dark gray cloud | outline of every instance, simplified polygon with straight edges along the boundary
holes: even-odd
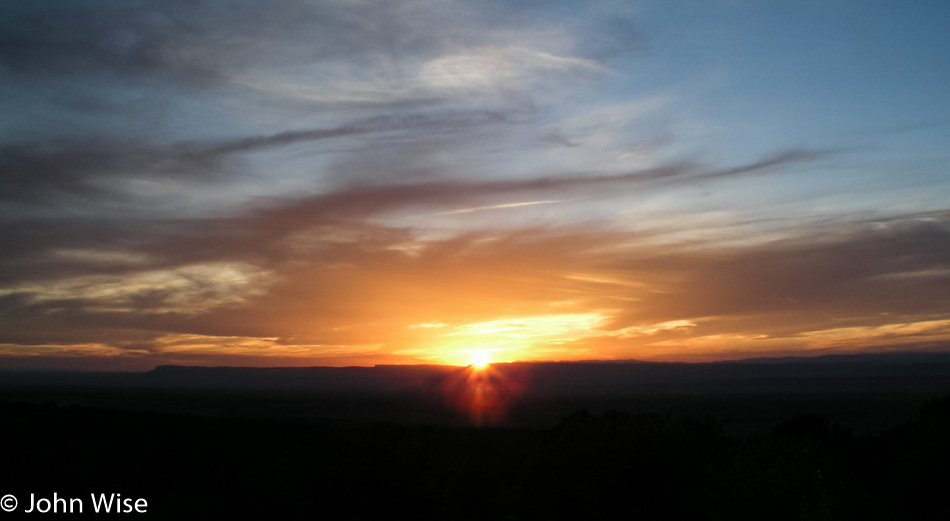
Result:
[[[632,191],[645,193],[674,183],[685,184],[759,173],[823,156],[821,152],[792,150],[746,165],[723,169],[706,169],[690,164],[677,164],[616,175],[588,174],[516,180],[457,180],[409,182],[398,184],[348,184],[333,192],[297,198],[272,198],[267,205],[230,217],[206,218],[130,217],[122,220],[100,217],[21,218],[0,226],[0,236],[8,247],[0,255],[0,265],[5,266],[3,280],[31,280],[84,273],[124,273],[147,268],[160,269],[197,262],[244,261],[256,264],[270,257],[290,255],[285,240],[295,232],[327,226],[360,226],[365,220],[398,211],[438,211],[509,202],[523,199],[622,196]],[[297,141],[328,138],[359,129],[355,126],[325,131],[311,131],[218,143],[176,147],[187,150],[176,155],[156,151],[130,158],[116,150],[111,154],[74,151],[68,155],[38,154],[8,170],[15,174],[3,180],[11,195],[18,201],[46,198],[55,203],[64,191],[87,197],[90,204],[107,199],[103,192],[109,189],[101,181],[108,176],[123,177],[128,168],[160,175],[183,176],[191,174],[205,181],[218,180],[225,174],[219,158],[257,147],[278,146]],[[52,251],[85,249],[139,253],[148,256],[150,265],[102,262],[86,263],[50,257]],[[158,172],[150,158],[171,168]],[[377,123],[381,129],[394,128],[387,119]],[[86,186],[90,179],[100,181],[98,185]],[[110,197],[129,197],[119,192]],[[24,258],[32,258],[34,262],[22,263]]]
[[[274,70],[286,65],[317,64],[335,60],[356,67],[376,67],[429,56],[485,41],[485,27],[502,30],[506,25],[503,9],[488,11],[450,2],[441,4],[418,1],[392,3],[292,0],[273,7],[252,1],[206,2],[142,0],[106,0],[95,2],[54,1],[7,4],[0,11],[0,68],[13,76],[9,79],[28,82],[108,75],[113,81],[152,78],[183,86],[209,87],[252,70]],[[72,88],[62,84],[57,90]]]
[[[374,133],[374,141],[348,140],[335,148],[373,155],[372,146],[402,146],[434,139],[471,140],[478,129],[526,121],[531,109],[530,101],[518,107],[477,107],[453,94],[416,85],[419,65],[427,59],[498,41],[492,38],[515,29],[501,8],[486,10],[474,4],[414,2],[380,5],[375,3],[295,0],[274,8],[251,2],[106,1],[91,3],[57,1],[6,5],[0,11],[0,69],[5,85],[4,112],[22,124],[0,144],[0,196],[19,205],[40,204],[90,207],[127,196],[113,181],[169,179],[227,184],[270,174],[243,164],[235,156],[335,138],[352,138]],[[257,134],[230,129],[239,119],[223,112],[238,109],[273,117],[272,109],[294,97],[297,114],[339,122],[329,125],[299,125]],[[317,93],[328,80],[380,93],[377,100],[346,97],[346,89],[330,101],[286,95],[282,87],[316,81]],[[283,75],[285,70],[307,70],[301,77]],[[216,127],[213,132],[190,130],[199,126]]]
[[[388,132],[405,139],[413,136],[436,134],[443,137],[481,127],[505,124],[513,115],[483,110],[385,115],[361,119],[334,128],[285,131],[274,134],[233,139],[180,142],[162,146],[114,137],[110,139],[83,139],[11,143],[0,147],[0,169],[5,173],[0,179],[0,197],[20,203],[43,203],[56,202],[65,194],[88,199],[91,205],[99,197],[123,197],[109,184],[110,180],[144,178],[159,179],[181,179],[196,182],[233,182],[236,176],[260,175],[239,167],[240,154],[262,151],[292,145],[374,133],[377,140],[385,140]]]
[[[426,43],[407,41],[399,35],[413,3],[406,3],[404,7],[389,5],[370,6],[361,3],[292,1],[283,3],[279,8],[263,6],[256,2],[200,2],[137,0],[127,1],[105,0],[96,3],[57,1],[5,5],[2,12],[3,44],[0,48],[0,63],[13,72],[28,75],[86,75],[98,72],[111,72],[121,75],[168,73],[187,78],[217,77],[222,72],[246,66],[260,56],[261,51],[278,50],[305,31],[311,39],[312,46],[292,49],[303,56],[287,56],[288,61],[303,58],[311,60],[349,58],[386,49],[390,52],[409,51]],[[426,38],[413,31],[413,38]]]
[[[609,327],[616,328],[681,319],[712,319],[707,329],[719,332],[757,332],[777,334],[945,317],[950,310],[950,301],[944,296],[950,288],[950,216],[943,214],[924,218],[841,225],[834,233],[814,234],[745,248],[711,249],[686,255],[665,253],[642,265],[640,277],[671,281],[659,285],[661,289],[635,310],[617,316]]]
[[[794,149],[781,152],[756,162],[724,169],[712,169],[689,163],[677,163],[619,174],[586,173],[512,180],[463,181],[459,180],[395,184],[356,185],[343,188],[335,192],[301,199],[275,211],[263,211],[270,219],[303,222],[323,216],[351,217],[363,217],[403,207],[453,208],[460,204],[475,205],[498,201],[500,197],[540,197],[553,198],[591,195],[623,195],[624,190],[648,190],[675,184],[687,184],[733,177],[767,173],[778,168],[824,157],[831,152]]]

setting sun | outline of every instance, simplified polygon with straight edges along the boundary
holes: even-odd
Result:
[[[490,362],[486,352],[476,352],[471,354],[469,361],[469,363],[473,368],[478,369],[483,369],[489,366]]]

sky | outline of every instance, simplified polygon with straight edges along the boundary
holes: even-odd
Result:
[[[483,1],[409,0],[386,2],[322,0],[252,1],[54,0],[0,6],[0,356],[0,368],[144,370],[160,364],[282,366],[469,363],[541,360],[629,360],[698,361],[865,352],[950,350],[950,3],[943,1],[804,0],[797,2],[722,0]]]

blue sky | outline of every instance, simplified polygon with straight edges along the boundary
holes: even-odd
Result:
[[[11,3],[0,10],[0,232],[7,247],[0,255],[0,365],[143,369],[159,363],[277,365],[463,362],[467,359],[707,359],[870,350],[946,349],[950,335],[950,243],[948,231],[950,112],[950,3],[811,1],[798,2],[513,2],[407,1],[169,2],[141,1]]]

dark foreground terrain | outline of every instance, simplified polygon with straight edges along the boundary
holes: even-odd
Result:
[[[19,503],[9,516],[44,515],[99,517],[140,517],[158,519],[566,519],[857,519],[945,519],[950,506],[950,364],[942,354],[905,356],[774,360],[721,364],[501,364],[485,371],[437,366],[357,368],[258,369],[161,367],[147,374],[0,373],[0,448],[0,496],[13,495]],[[115,496],[129,512],[94,513],[93,495]],[[145,513],[134,512],[135,499],[143,499]]]
[[[28,507],[30,493],[39,497],[82,498],[85,517],[95,517],[89,494],[114,493],[147,500],[147,513],[109,514],[160,519],[568,519],[857,519],[944,519],[950,508],[947,470],[950,465],[950,399],[927,402],[917,420],[874,435],[856,436],[818,415],[799,415],[777,425],[769,434],[740,439],[724,435],[716,419],[673,419],[654,414],[591,413],[579,410],[546,429],[458,428],[385,424],[341,427],[256,420],[105,410],[74,406],[0,403],[4,423],[0,441],[5,450],[0,492],[18,497],[21,511]]]

